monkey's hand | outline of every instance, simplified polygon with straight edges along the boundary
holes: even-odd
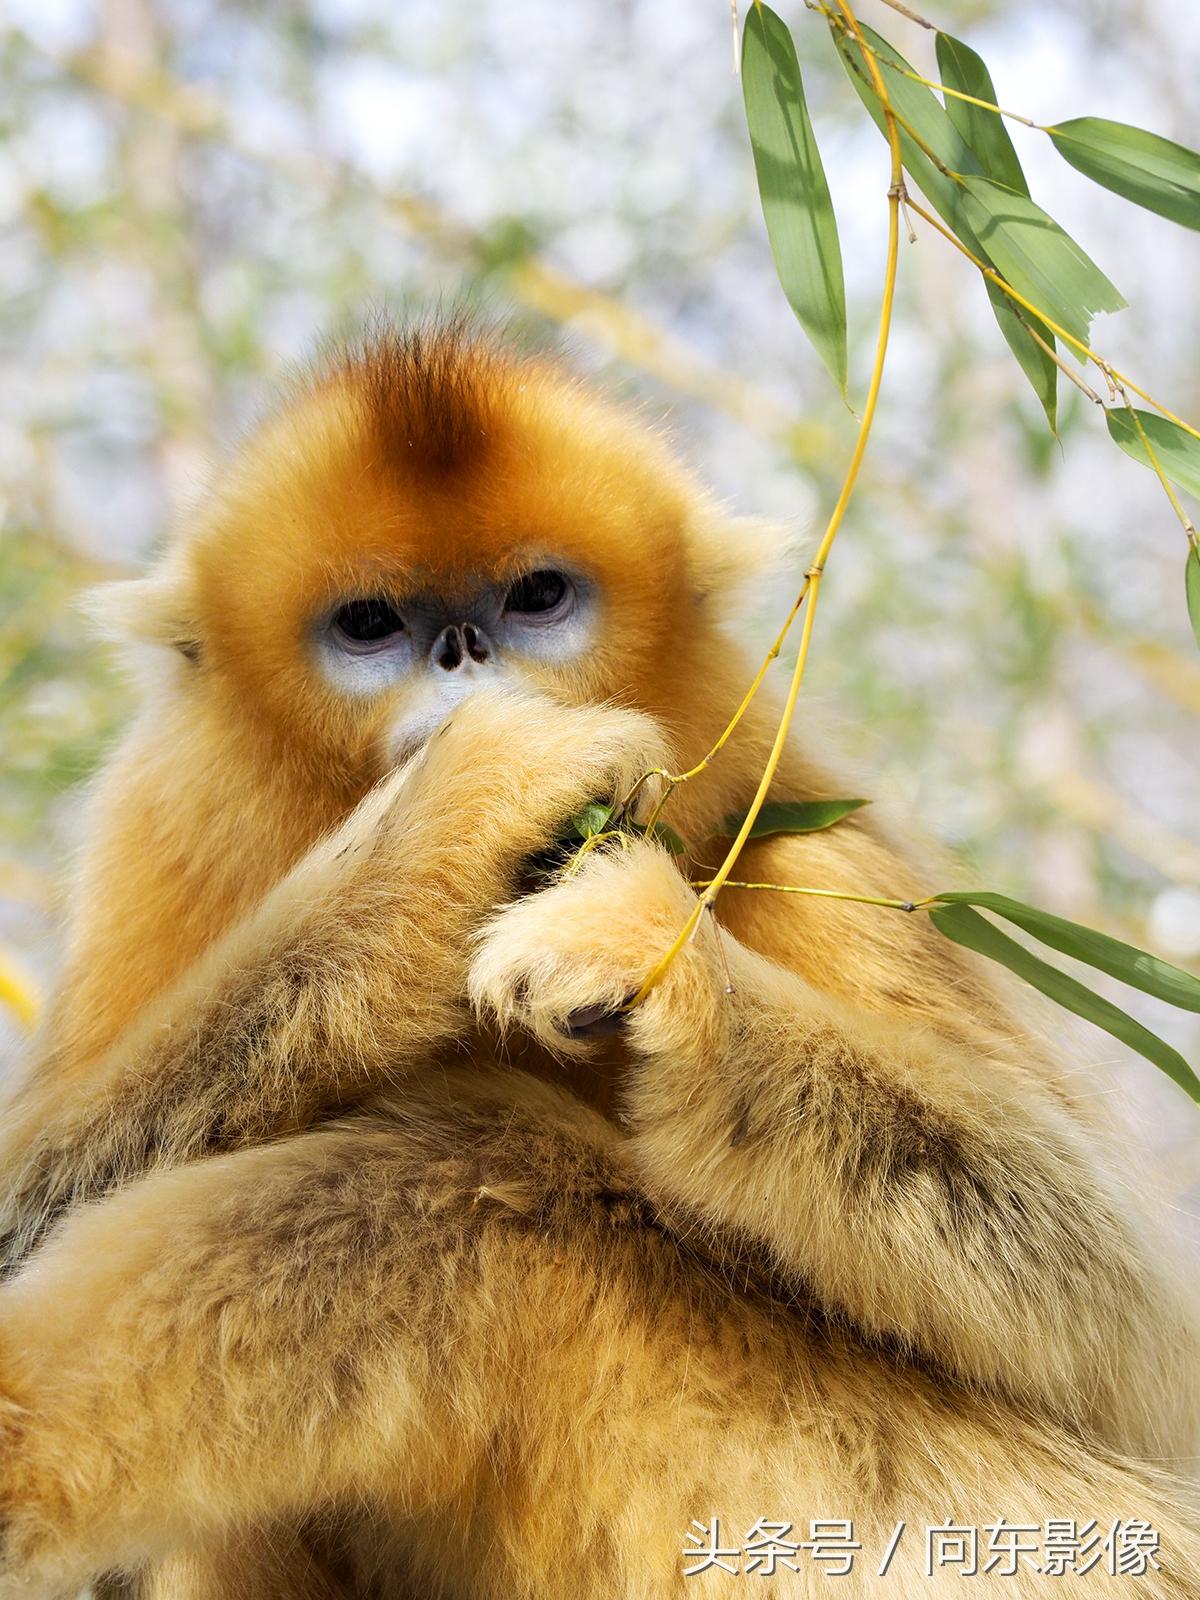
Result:
[[[724,984],[716,942],[720,936],[707,917],[646,1000],[630,1011],[625,1008],[650,970],[669,947],[695,905],[695,897],[663,848],[641,839],[623,839],[588,857],[578,871],[539,893],[501,909],[484,927],[469,974],[469,993],[478,1013],[505,1028],[520,1027],[558,1054],[580,1055],[597,1036],[621,1030],[636,1051],[655,1053],[681,1047],[690,1055],[712,1056],[725,1048],[730,1014],[722,1004]]]
[[[580,1053],[597,1025],[621,1017],[631,1058],[620,1102],[634,1168],[663,1221],[740,1261],[751,1244],[772,1273],[863,1331],[966,1381],[1131,1452],[1163,1455],[1187,1440],[1197,1347],[1162,1268],[1138,1240],[1120,1184],[1054,1093],[996,1060],[921,1030],[862,1013],[756,953],[705,920],[645,1002],[624,1013],[622,1006],[680,929],[694,900],[664,852],[642,843],[586,862],[577,876],[499,913],[484,933],[469,979],[475,1005],[564,1053]]]
[[[63,1211],[145,1171],[293,1132],[345,1107],[359,1095],[402,1074],[464,1031],[466,964],[472,933],[492,907],[518,890],[523,861],[555,840],[567,818],[591,801],[623,796],[644,771],[663,762],[665,751],[655,725],[638,713],[563,705],[530,693],[500,692],[472,696],[414,760],[379,784],[342,827],[294,868],[247,921],[223,938],[171,993],[153,1004],[69,1097],[57,1076],[34,1081],[11,1109],[0,1152],[0,1253],[14,1266]]]

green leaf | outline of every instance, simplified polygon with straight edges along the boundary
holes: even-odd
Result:
[[[839,239],[829,189],[807,108],[795,47],[785,23],[766,6],[754,5],[747,14],[742,51],[742,74],[745,108],[764,216],[772,253],[786,297],[845,398],[847,391],[847,340],[844,283]]]
[[[1057,150],[1068,162],[1087,177],[1127,199],[1184,226],[1200,230],[1200,154],[1163,137],[1130,125],[1086,116],[1046,129]]]
[[[861,22],[863,37],[879,56],[903,70],[891,72],[882,69],[893,109],[949,172],[984,174],[983,164],[940,101],[928,88],[903,75],[910,65],[889,43]],[[938,213],[965,246],[989,265],[996,265],[972,229],[965,211],[963,186],[940,169],[903,127],[899,131],[904,167]],[[993,284],[987,283],[988,294],[998,325],[1044,408],[1052,431],[1056,431],[1057,367],[1030,335],[1015,305]],[[833,35],[849,76],[876,125],[886,135],[886,119],[857,48],[838,31]],[[1038,331],[1048,344],[1055,343],[1050,330],[1040,325]]]
[[[1152,447],[1164,474],[1174,483],[1189,493],[1200,497],[1200,440],[1167,419],[1148,411],[1137,411],[1136,415]],[[1153,470],[1152,462],[1128,408],[1120,405],[1105,409],[1108,431],[1115,442],[1134,459]]]
[[[1185,586],[1188,611],[1197,644],[1200,645],[1200,550],[1193,544],[1189,550],[1185,571]]]
[[[1077,244],[1027,196],[983,176],[963,176],[963,209],[970,227],[999,272],[1023,297],[1084,344],[1087,340],[1091,317],[1098,312],[1120,310],[1126,303],[1119,292]]]
[[[992,280],[984,280],[995,318],[1013,354],[1032,387],[1045,413],[1051,433],[1057,437],[1057,391],[1058,367],[1049,354],[1038,344],[1029,331],[1031,325],[1036,326],[1039,334],[1052,349],[1056,347],[1054,336],[1039,320],[1019,307]]]
[[[986,176],[1028,196],[1030,191],[1002,115],[946,95],[945,104],[946,113],[964,141],[972,150]],[[939,77],[947,87],[995,104],[996,96],[991,76],[983,60],[968,46],[948,34],[938,32],[936,44]]]
[[[858,24],[868,46],[883,60],[899,70],[880,68],[894,112],[950,173],[982,173],[982,166],[932,91],[903,74],[913,70],[906,59],[870,27]],[[904,167],[951,229],[976,253],[982,253],[963,210],[961,186],[939,168],[904,127],[898,128]],[[835,30],[834,39],[848,74],[870,115],[886,138],[888,124],[858,47],[840,31]]]
[[[808,801],[768,802],[761,808],[748,837],[756,838],[785,833],[804,833],[823,830],[833,825],[849,814],[869,803],[862,798]],[[726,817],[722,826],[722,834],[735,837],[743,825],[747,813],[743,811]]]
[[[662,844],[672,855],[682,857],[689,855],[688,844],[676,831],[663,821],[657,819],[650,828],[634,823],[629,825],[633,832]]]
[[[940,902],[967,904],[983,908],[1005,918],[1048,945],[1172,1005],[1200,1013],[1200,978],[1120,940],[1000,894],[982,891],[944,893],[936,897]]]
[[[571,831],[568,837],[577,837],[585,840],[604,832],[610,826],[614,807],[594,801],[570,819],[568,826]]]
[[[988,280],[986,287],[998,325],[1043,408],[1051,433],[1057,435],[1057,391],[1058,369],[1053,359],[1029,333],[1031,323],[1052,350],[1057,346],[1051,331],[1018,307],[996,284]],[[984,175],[1028,196],[1028,184],[1004,120],[999,114],[946,95],[946,114],[979,162]],[[991,76],[981,57],[968,46],[948,34],[938,32],[936,48],[940,79],[947,87],[995,104],[996,94]]]
[[[1097,995],[1070,976],[1049,965],[988,922],[967,904],[949,904],[931,907],[930,920],[947,938],[1003,965],[1057,1003],[1112,1035],[1156,1065],[1200,1104],[1200,1080],[1184,1058],[1178,1052],[1115,1005]]]
[[[674,855],[683,856],[688,854],[687,844],[678,833],[662,820],[656,820],[651,828],[626,817],[614,823],[615,806],[593,801],[568,820],[562,839],[562,843],[572,843],[589,839],[608,832],[623,832],[641,837],[650,837],[662,844]]]

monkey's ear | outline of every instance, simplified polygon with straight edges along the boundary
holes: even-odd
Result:
[[[202,658],[202,641],[185,583],[180,575],[169,570],[161,570],[149,577],[105,583],[86,592],[78,604],[98,635],[128,649],[147,646],[170,649],[194,664]]]
[[[798,586],[804,543],[800,537],[764,520],[711,514],[692,527],[689,543],[689,564],[695,600],[721,615],[741,615],[777,598],[782,587]]]

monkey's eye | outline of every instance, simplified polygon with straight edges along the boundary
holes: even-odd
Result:
[[[546,569],[532,572],[515,581],[510,587],[503,602],[506,614],[547,617],[564,609],[572,590],[569,580],[559,572]]]
[[[377,597],[355,599],[341,606],[332,619],[334,632],[348,648],[362,653],[379,648],[406,629],[403,619],[388,600]]]

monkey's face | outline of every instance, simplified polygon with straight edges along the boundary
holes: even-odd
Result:
[[[339,366],[264,430],[236,465],[205,517],[176,553],[194,622],[181,625],[199,641],[197,672],[226,689],[227,701],[266,732],[361,782],[371,781],[426,739],[466,696],[488,685],[528,683],[574,703],[607,700],[653,710],[670,723],[670,707],[685,695],[694,701],[712,646],[703,595],[720,586],[713,514],[655,438],[578,390],[555,371],[446,340],[423,345],[411,339],[378,345]]]
[[[517,565],[512,576],[486,572],[462,577],[432,572],[414,587],[404,583],[350,585],[358,589],[315,620],[311,643],[317,668],[334,689],[347,697],[388,704],[385,754],[401,760],[427,738],[463,698],[483,686],[509,683],[539,675],[563,684],[595,648],[602,610],[597,578],[556,553],[515,549]]]

